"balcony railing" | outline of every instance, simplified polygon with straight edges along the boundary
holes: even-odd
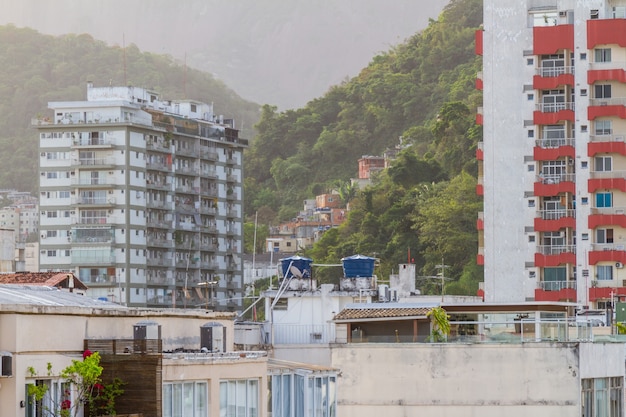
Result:
[[[577,286],[576,281],[543,281],[538,283],[537,288],[542,290],[549,291],[559,291],[565,289],[572,289],[576,290]]]
[[[591,210],[591,214],[604,215],[625,215],[626,213],[626,207],[615,207],[601,208],[593,207]]]
[[[560,103],[542,103],[536,105],[536,110],[545,113],[553,113],[565,110],[574,110],[575,103],[570,102],[564,102]]]
[[[590,102],[590,106],[598,106],[617,105],[626,106],[626,97],[617,97],[615,98],[594,98],[589,100]]]
[[[621,178],[626,178],[626,171],[591,171],[590,174],[590,178],[593,179],[600,179]]]
[[[286,324],[280,325],[275,324],[273,327],[273,344],[321,344],[330,343],[335,341],[335,326],[330,324],[328,325],[290,325]]]
[[[536,181],[544,184],[557,184],[561,182],[575,182],[575,173],[565,173],[563,174],[541,174],[537,176]]]
[[[571,209],[558,209],[554,210],[540,210],[536,212],[537,216],[544,220],[556,220],[560,219],[564,217],[571,217],[575,218],[575,210]]]
[[[593,142],[624,142],[625,140],[625,135],[623,134],[609,134],[605,135],[590,135],[590,141]]]
[[[536,146],[545,149],[551,149],[560,147],[565,146],[574,146],[575,142],[574,138],[547,138],[545,139],[539,139],[535,141]]]
[[[558,255],[564,253],[576,253],[576,245],[537,245],[537,253],[540,253],[544,255]]]
[[[592,246],[592,250],[595,251],[623,251],[626,249],[624,244],[606,243],[593,243]]]
[[[567,74],[574,74],[574,66],[556,66],[554,67],[541,67],[536,69],[534,74],[544,77],[556,77],[560,75]]]

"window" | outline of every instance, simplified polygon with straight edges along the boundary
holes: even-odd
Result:
[[[530,199],[529,201],[528,199],[528,207],[535,207],[535,201],[534,199]]]
[[[57,231],[55,230],[48,230],[46,233],[46,235],[48,238],[53,237],[57,237]]]
[[[206,417],[208,414],[208,391],[206,382],[190,382],[179,383],[164,383],[163,388],[163,409],[162,413],[163,417]]]
[[[599,84],[594,86],[595,98],[598,99],[607,98],[611,98],[611,85],[609,84]]]
[[[595,63],[596,62],[600,63],[603,62],[607,62],[605,63],[611,62],[611,49],[609,48],[599,48],[594,50]]]
[[[528,172],[534,172],[535,168],[535,166],[531,164],[529,164],[528,167]]]
[[[535,241],[535,235],[529,235],[528,238],[528,242],[530,243],[534,243]]]
[[[595,135],[611,135],[612,133],[612,121],[610,120],[596,120],[595,123]]]
[[[58,176],[57,172],[47,172],[46,174],[46,178],[51,179],[56,179]]]
[[[587,58],[587,53],[580,53],[580,60],[586,60]]]
[[[596,232],[596,243],[601,244],[610,244],[614,243],[613,233],[613,229],[597,229]]]
[[[580,92],[580,96],[587,96],[587,89],[581,89]]]
[[[534,130],[530,129],[532,130],[528,130],[527,135],[528,138],[534,138]]]
[[[611,280],[613,279],[613,267],[610,265],[597,265],[596,268],[596,279],[604,281]]]
[[[611,377],[607,378],[581,379],[581,403],[583,417],[621,417],[623,414],[623,377]]]
[[[48,250],[47,252],[47,256],[50,257],[56,257],[57,255],[57,251],[55,250]]]
[[[533,101],[534,99],[534,94],[527,94],[527,100],[529,101]]]
[[[70,198],[70,192],[68,191],[59,191],[59,198],[61,198],[65,199]]]
[[[609,156],[599,156],[594,158],[595,170],[595,171],[600,172],[607,172],[612,171],[612,158]]]
[[[582,133],[586,133],[588,130],[588,126],[586,125],[581,125],[581,131]]]
[[[607,208],[612,207],[612,193],[608,192],[598,192],[600,193],[596,193],[596,208]]]
[[[47,380],[37,380],[32,383],[27,383],[26,390],[27,397],[25,403],[27,408],[26,412],[26,416],[33,417],[43,417],[50,414],[50,410],[53,410],[60,405],[64,400],[69,400],[72,404],[74,400],[71,393],[70,384],[63,382],[46,379]],[[32,396],[28,396],[28,385],[46,386],[47,388],[46,392],[41,400],[37,400]]]
[[[336,417],[335,375],[303,375],[295,373],[293,374],[281,374],[271,375],[268,379],[268,384],[270,391],[268,409],[273,417],[294,417],[315,416]]]
[[[57,211],[47,211],[46,213],[46,217],[49,218],[57,218],[58,216],[58,215]]]
[[[258,408],[259,392],[259,383],[258,379],[250,379],[246,380],[238,380],[220,381],[220,415],[225,416],[250,417],[257,417],[259,414]]]

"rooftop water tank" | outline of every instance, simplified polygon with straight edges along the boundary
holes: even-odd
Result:
[[[303,275],[299,277],[295,276],[297,278],[311,278],[311,269],[312,259],[307,258],[299,256],[294,256],[292,257],[280,259],[282,273],[284,278],[287,279],[293,276],[293,272],[295,272],[293,268],[294,266]]]
[[[343,265],[344,277],[347,278],[370,277],[374,276],[374,268],[375,258],[365,256],[361,255],[352,255],[354,256],[346,257],[341,259]]]

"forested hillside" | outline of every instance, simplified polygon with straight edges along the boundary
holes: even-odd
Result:
[[[328,93],[297,110],[281,112],[269,105],[263,106],[256,139],[246,156],[246,208],[249,216],[257,212],[261,223],[270,224],[293,217],[302,207],[303,200],[335,188],[349,189],[345,184],[357,175],[357,160],[363,155],[378,155],[402,141],[405,148],[391,168],[382,173],[373,186],[355,193],[350,205],[349,219],[339,228],[330,230],[308,255],[318,263],[337,263],[340,258],[358,253],[380,258],[382,263],[378,273],[385,277],[410,255],[418,265],[420,275],[436,275],[435,264],[449,264],[446,275],[456,280],[447,285],[446,292],[474,294],[483,271],[476,264],[477,242],[476,219],[481,203],[475,192],[476,180],[475,148],[481,137],[481,128],[474,123],[476,107],[481,104],[481,93],[475,89],[475,80],[482,63],[474,51],[474,35],[482,21],[482,0],[453,0],[428,28],[387,52],[376,57],[357,77],[331,89]],[[318,270],[318,277],[329,282],[336,280],[340,270]],[[425,290],[440,291],[435,281],[425,283]]]
[[[12,188],[35,192],[37,185],[38,143],[36,131],[30,128],[30,119],[40,114],[46,114],[48,101],[84,100],[86,96],[86,82],[91,81],[97,86],[130,84],[141,87],[152,88],[167,99],[178,99],[187,98],[214,103],[216,113],[235,119],[239,129],[243,126],[242,137],[252,139],[253,126],[259,118],[259,105],[244,100],[220,82],[207,73],[187,68],[173,61],[170,57],[143,52],[133,45],[124,48],[111,47],[86,35],[46,36],[29,29],[19,29],[12,26],[0,26],[0,150],[0,163],[3,168],[0,172],[0,188]]]

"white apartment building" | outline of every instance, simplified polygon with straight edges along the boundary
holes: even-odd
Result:
[[[156,93],[137,87],[112,87],[96,88],[88,82],[86,101],[49,102],[54,116],[32,121],[40,136],[40,271],[72,271],[90,288],[88,295],[134,306],[190,308],[202,307],[231,311],[241,310],[243,289],[242,281],[243,151],[248,141],[239,137],[233,121],[213,114],[213,106],[195,101],[161,101]]]
[[[483,90],[483,107],[476,118],[484,127],[484,140],[478,147],[479,171],[478,192],[484,196],[484,213],[479,214],[480,245],[478,259],[485,269],[484,296],[486,301],[508,302],[537,301],[573,301],[592,308],[604,308],[626,293],[626,174],[626,0],[484,0],[484,29],[477,32],[476,50],[483,56],[483,70],[476,85]]]

